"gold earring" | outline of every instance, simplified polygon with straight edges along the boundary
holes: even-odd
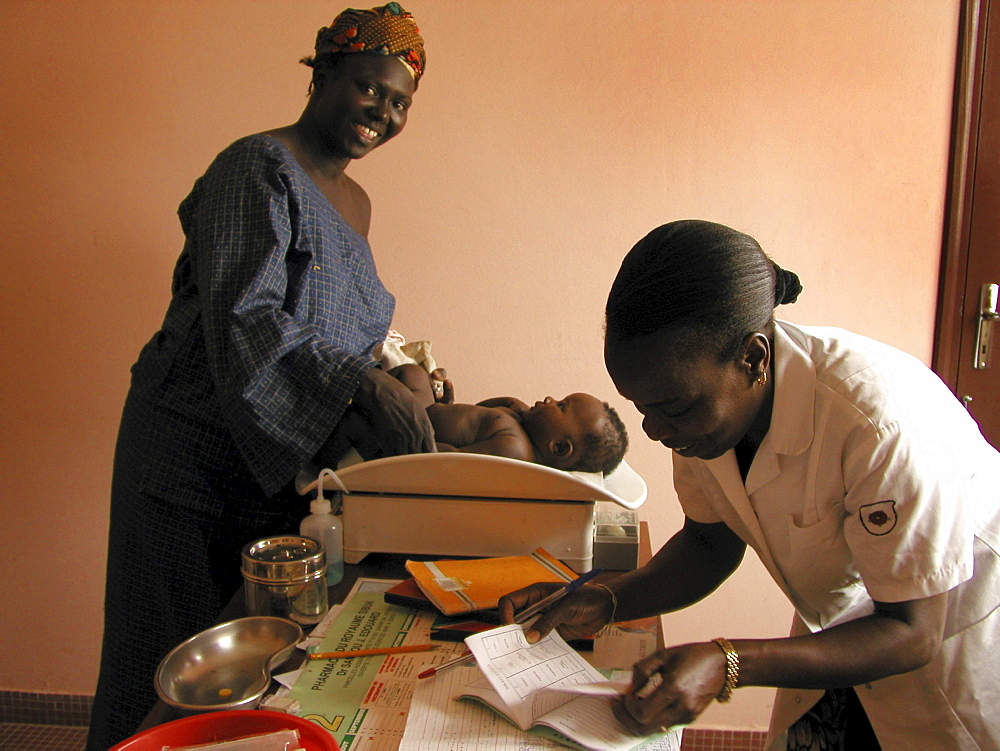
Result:
[[[762,370],[759,375],[755,382],[757,385],[762,387],[766,385],[768,379],[767,370]]]

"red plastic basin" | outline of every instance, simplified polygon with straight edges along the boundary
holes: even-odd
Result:
[[[160,751],[164,745],[176,746],[225,741],[241,737],[293,728],[299,731],[301,747],[309,751],[339,751],[339,746],[333,736],[321,727],[307,720],[289,714],[265,710],[232,710],[214,712],[182,718],[147,729],[114,746],[110,751]]]

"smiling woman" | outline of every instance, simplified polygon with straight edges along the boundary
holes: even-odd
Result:
[[[119,432],[113,477],[102,662],[87,748],[103,751],[131,734],[156,700],[152,679],[157,664],[171,648],[210,626],[242,582],[238,564],[241,549],[248,541],[296,530],[306,510],[292,483],[297,471],[320,452],[342,444],[342,418],[349,404],[365,416],[384,455],[434,451],[430,419],[408,389],[375,365],[373,350],[385,339],[396,301],[379,280],[367,238],[372,208],[366,191],[345,173],[347,166],[401,133],[424,63],[423,41],[411,16],[395,2],[369,11],[347,10],[318,33],[309,101],[298,122],[239,139],[221,152],[181,204],[179,213],[186,242],[174,269],[171,301],[161,328],[144,347],[135,366]]]

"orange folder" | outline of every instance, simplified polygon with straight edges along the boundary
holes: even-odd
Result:
[[[445,615],[454,615],[495,608],[503,595],[537,582],[569,582],[577,578],[577,574],[542,548],[538,548],[529,555],[459,560],[407,561],[405,566],[427,598]]]

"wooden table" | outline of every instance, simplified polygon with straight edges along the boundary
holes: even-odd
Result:
[[[434,560],[441,556],[405,556],[397,554],[372,553],[356,564],[345,564],[343,581],[328,589],[329,601],[331,605],[343,602],[359,578],[394,579],[404,579],[410,577],[405,568],[405,560]],[[177,710],[159,699],[135,732],[176,719],[182,716]],[[242,587],[220,614],[217,622],[222,623],[246,616],[245,595]],[[639,561],[641,565],[651,558],[651,551],[648,528],[645,522],[640,523]],[[283,672],[295,669],[304,659],[304,654],[299,650],[294,650],[289,660],[282,668]],[[607,576],[612,577],[619,572],[609,572]],[[662,634],[658,634],[658,640],[662,640]]]
[[[345,564],[343,580],[327,590],[330,604],[336,604],[343,601],[359,578],[396,579],[404,579],[409,576],[404,567],[406,557],[401,555],[379,554],[371,554],[358,564]],[[177,710],[159,699],[135,732],[176,719],[182,716]],[[222,623],[247,616],[244,591],[242,587],[220,613],[218,622]],[[295,669],[305,658],[301,650],[294,650],[288,662],[283,666],[283,671]]]

